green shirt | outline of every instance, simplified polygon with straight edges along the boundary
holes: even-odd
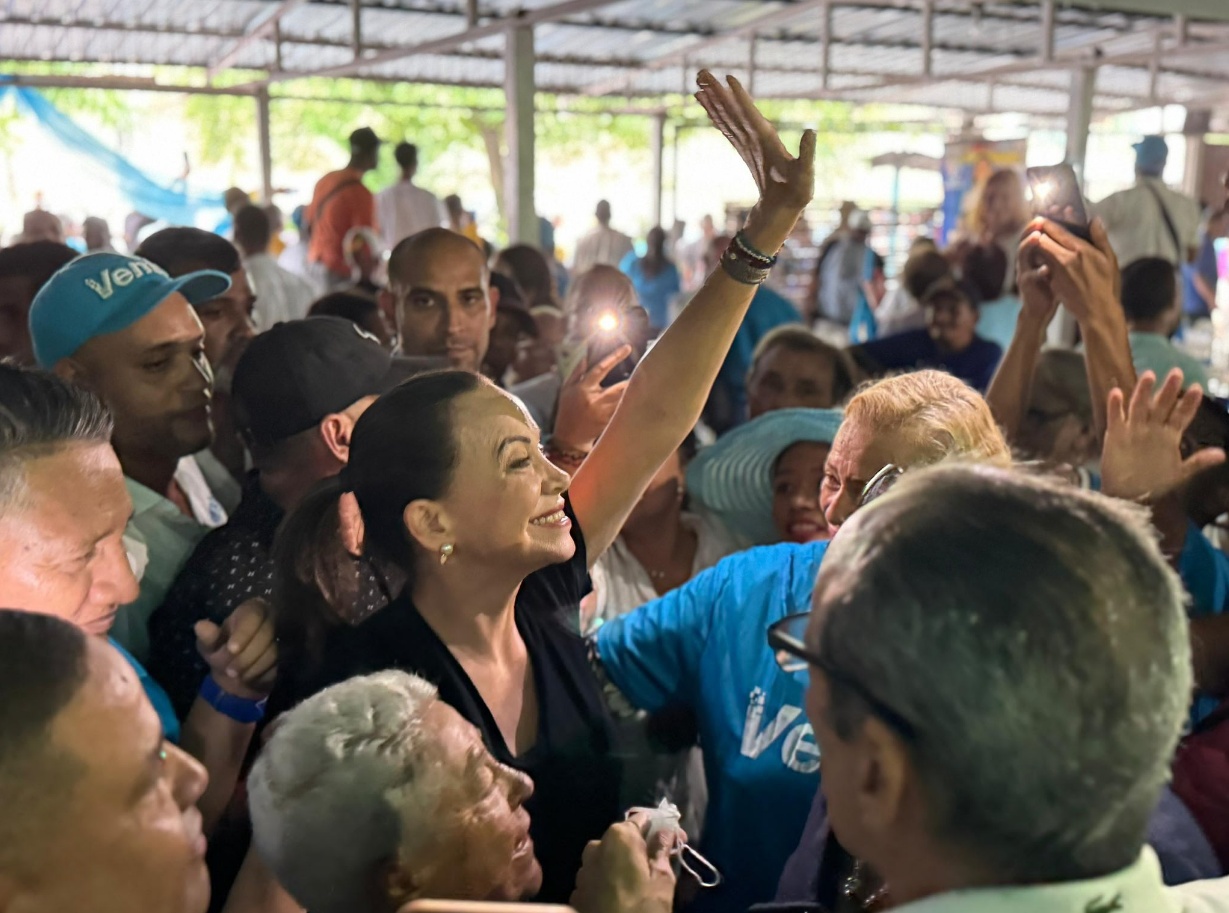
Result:
[[[1129,337],[1133,361],[1137,373],[1141,374],[1150,369],[1156,374],[1158,386],[1163,382],[1169,371],[1176,367],[1182,369],[1184,376],[1184,387],[1198,382],[1206,392],[1208,383],[1207,369],[1200,361],[1182,351],[1163,335],[1155,333],[1131,332]]]
[[[1229,909],[1229,879],[1195,882],[1172,888],[1164,886],[1159,863],[1151,848],[1145,848],[1136,863],[1118,872],[1100,878],[1061,884],[957,891],[934,896],[895,908],[898,913],[1112,913],[1227,913]]]
[[[186,457],[179,462],[174,478],[192,507],[194,517],[185,516],[170,499],[125,476],[125,483],[133,503],[133,515],[124,531],[130,555],[138,571],[143,551],[143,573],[138,573],[140,592],[137,600],[120,608],[109,634],[142,664],[148,661],[149,649],[148,621],[153,612],[160,606],[176,577],[199,542],[210,529],[226,522],[227,515],[215,498],[194,458]]]

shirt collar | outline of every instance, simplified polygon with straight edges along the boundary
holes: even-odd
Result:
[[[1113,911],[1147,913],[1181,913],[1182,905],[1164,886],[1159,863],[1153,849],[1145,847],[1137,861],[1127,868],[1100,878],[1049,885],[980,889],[951,892],[899,907],[899,913],[1037,913],[1109,913]]]

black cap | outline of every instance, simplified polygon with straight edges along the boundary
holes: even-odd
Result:
[[[349,141],[351,148],[356,150],[369,151],[378,147],[382,142],[370,127],[363,127],[357,129],[350,134]]]
[[[280,323],[253,339],[235,368],[232,389],[235,416],[240,433],[251,443],[268,446],[314,427],[328,415],[343,411],[365,396],[380,395],[414,374],[417,366],[391,356],[374,337],[348,320],[330,315]]]

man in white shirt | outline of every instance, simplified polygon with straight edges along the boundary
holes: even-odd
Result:
[[[1147,136],[1135,145],[1137,182],[1133,187],[1113,194],[1095,205],[1095,214],[1102,218],[1119,263],[1126,264],[1145,257],[1162,258],[1178,266],[1194,259],[1198,246],[1201,209],[1196,201],[1166,186],[1161,178],[1168,156],[1168,145],[1162,136]]]
[[[598,203],[595,214],[598,225],[588,232],[578,243],[572,267],[574,276],[578,276],[594,265],[604,264],[618,267],[623,258],[634,248],[630,237],[610,227],[611,207],[608,201],[603,200]]]
[[[378,221],[384,242],[390,250],[402,240],[428,228],[439,227],[444,224],[446,214],[437,197],[429,191],[414,184],[413,180],[418,166],[418,151],[414,144],[402,142],[395,149],[394,156],[402,172],[401,180],[380,192],[376,198]]]
[[[258,207],[248,204],[234,215],[234,242],[242,256],[247,275],[256,296],[254,304],[257,330],[264,331],[281,322],[304,318],[316,296],[313,285],[306,279],[281,267],[268,252],[271,233],[271,226],[268,214]]]

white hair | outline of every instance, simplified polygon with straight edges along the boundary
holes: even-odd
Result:
[[[856,514],[829,550],[816,605],[822,616],[819,651],[831,669],[830,717],[839,737],[849,738],[873,708],[867,696],[904,718],[912,726],[911,760],[926,788],[930,834],[1016,884],[1090,878],[1128,865],[1137,857],[1186,716],[1193,681],[1183,588],[1162,554],[1142,509],[1045,479],[984,467],[948,466],[907,473],[890,493]],[[862,695],[841,681],[859,683]]]
[[[254,841],[259,853],[293,897],[314,913],[348,913],[368,907],[379,865],[395,859],[403,840],[403,822],[407,804],[426,808],[434,799],[436,777],[428,773],[421,751],[429,742],[422,717],[439,696],[436,687],[420,677],[399,671],[387,671],[349,679],[309,698],[283,716],[254,766],[247,782]]]

